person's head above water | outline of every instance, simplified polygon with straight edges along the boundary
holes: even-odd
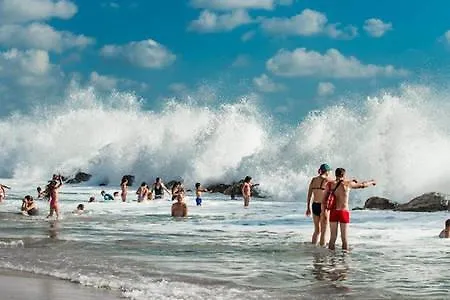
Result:
[[[249,183],[252,179],[252,177],[248,176],[246,176],[244,180],[244,182]]]
[[[450,219],[447,219],[445,223],[445,227],[448,228],[450,228]]]
[[[161,182],[161,178],[159,177],[157,177],[155,181],[156,183],[160,183]]]
[[[318,168],[318,172],[321,176],[322,175],[330,171],[331,171],[331,167],[327,164],[323,163],[325,164],[320,165],[319,170]]]
[[[336,178],[337,178],[341,179],[344,178],[346,171],[344,168],[338,168],[335,170],[335,174]]]
[[[195,186],[197,188],[198,188],[202,185],[200,183],[196,183]]]
[[[141,187],[145,187],[147,185],[146,182],[142,182],[141,185]]]
[[[126,182],[128,183],[128,180],[126,176],[123,176],[121,181],[121,185],[122,184]]]
[[[77,207],[77,210],[84,210],[84,205],[83,204],[79,204]]]

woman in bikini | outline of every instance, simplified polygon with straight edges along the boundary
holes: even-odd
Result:
[[[322,209],[322,201],[327,182],[329,181],[329,173],[331,170],[330,166],[326,164],[322,164],[318,171],[319,175],[313,178],[312,179],[309,185],[307,199],[307,205],[306,216],[310,216],[312,211],[313,216],[314,228],[314,232],[312,236],[312,244],[316,245],[320,235],[320,240],[319,244],[324,247],[325,243],[325,238],[326,232],[328,225],[328,217],[327,212]],[[311,205],[311,199],[313,200]]]

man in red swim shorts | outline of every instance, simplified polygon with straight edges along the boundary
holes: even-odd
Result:
[[[336,180],[327,184],[322,203],[325,208],[329,209],[330,213],[329,218],[331,235],[329,242],[329,249],[334,250],[337,237],[338,225],[340,226],[341,233],[342,247],[344,250],[348,250],[348,241],[347,237],[348,225],[350,222],[350,214],[348,206],[349,196],[350,189],[359,189],[377,185],[374,180],[359,182],[355,180],[347,180],[345,177],[346,170],[342,168],[337,168],[335,171]],[[327,205],[329,193],[334,193],[334,203]]]

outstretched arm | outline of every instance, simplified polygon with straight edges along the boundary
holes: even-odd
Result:
[[[361,189],[366,188],[370,186],[375,186],[376,184],[377,183],[373,180],[369,180],[361,182],[358,182],[355,180],[351,181],[349,181],[348,184],[352,189]]]
[[[2,188],[11,189],[10,187],[2,184],[0,184],[0,185]]]
[[[170,194],[171,194],[171,192],[161,181],[161,185],[166,192]]]

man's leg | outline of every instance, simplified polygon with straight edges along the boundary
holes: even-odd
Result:
[[[335,244],[337,237],[337,229],[338,223],[336,222],[330,222],[330,230],[331,232],[329,244],[329,249],[331,250],[335,250]]]
[[[348,230],[349,224],[347,223],[340,223],[340,227],[342,243],[342,249],[347,250],[348,250]]]

